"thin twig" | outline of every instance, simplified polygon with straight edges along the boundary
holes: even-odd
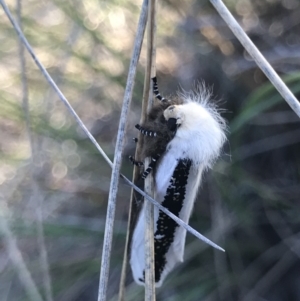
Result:
[[[145,203],[146,217],[145,221],[146,225],[145,230],[145,248],[146,252],[145,255],[148,261],[146,264],[145,277],[145,294],[155,295],[154,278],[154,249],[152,246],[152,256],[147,247],[151,248],[151,241],[153,242],[154,225],[153,222],[153,205]],[[142,106],[142,112],[140,122],[141,124],[146,120],[146,116],[150,106],[152,103],[152,96],[150,92],[150,80],[151,80],[152,68],[153,38],[151,27],[152,21],[151,13],[153,5],[151,0],[149,4],[148,15],[149,19],[148,28],[148,41],[147,62],[144,82],[144,86]],[[126,241],[123,260],[118,300],[123,301],[124,299],[126,272],[130,239],[133,228],[133,219],[134,209],[133,211],[134,200],[136,197],[136,193],[134,189],[132,189],[131,193],[128,223]],[[144,191],[153,198],[153,179],[151,174],[146,177]],[[140,161],[141,146],[144,138],[139,132],[138,142],[136,147],[135,158]],[[139,176],[140,168],[134,165],[133,174],[133,183],[135,183]],[[143,166],[147,166],[151,161],[147,158],[146,159]],[[153,284],[152,288],[149,293],[149,281]],[[152,270],[152,280],[148,280],[151,278],[151,272],[149,273],[149,269],[146,267],[150,267],[150,271]],[[149,224],[151,229],[149,231]],[[148,215],[152,215],[152,218]]]
[[[300,118],[300,103],[294,95],[288,88],[271,66],[254,44],[247,35],[238,23],[224,4],[221,0],[209,0],[224,20],[237,38],[253,58],[257,64],[278,91],[294,111]]]
[[[156,301],[155,286],[155,266],[154,243],[154,206],[149,202],[145,202],[145,236],[144,240],[145,246],[145,301]],[[147,108],[147,112],[143,111],[143,118],[146,119],[146,113],[148,113],[152,106],[153,102],[152,88],[151,78],[156,75],[155,61],[156,59],[155,35],[156,31],[156,0],[149,0],[148,16],[147,55],[147,66],[145,74],[143,102],[143,106]],[[144,188],[145,192],[152,197],[154,197],[154,185],[153,172],[145,179]],[[146,168],[151,162],[151,158],[146,158],[144,165]]]
[[[145,301],[156,301],[155,288],[155,268],[154,261],[155,263],[154,252],[154,211],[153,204],[149,202],[144,202],[145,218],[145,236],[144,240],[145,248],[145,291]],[[152,197],[154,196],[154,181],[153,176],[149,174],[145,181],[144,189],[146,193]],[[151,163],[151,158],[146,158],[144,165],[147,166]]]
[[[105,301],[106,299],[107,286],[109,274],[109,267],[111,251],[113,232],[114,219],[115,215],[116,200],[118,188],[120,170],[122,161],[122,152],[124,147],[125,133],[125,127],[127,119],[132,96],[133,89],[136,72],[141,50],[144,34],[147,18],[147,2],[145,1],[142,7],[134,45],[133,52],[129,69],[123,102],[120,119],[116,144],[114,156],[114,162],[112,172],[109,195],[106,219],[106,224],[104,238],[102,255],[100,276],[98,296],[98,301]]]
[[[75,119],[78,124],[88,137],[111,168],[113,164],[96,140],[89,131],[72,107],[66,98],[63,94],[59,89],[49,74],[44,67],[37,58],[33,51],[33,50],[18,26],[12,17],[10,12],[2,0],[0,0],[0,3],[13,26],[22,41],[42,73],[45,77],[47,81],[52,87],[56,92],[61,100],[66,106]],[[202,235],[180,219],[172,213],[167,209],[161,205],[155,200],[149,196],[135,185],[128,179],[124,175],[120,174],[120,177],[129,185],[135,189],[138,193],[156,206],[167,215],[173,219],[176,223],[183,227],[194,236],[217,249],[224,251],[226,251]]]
[[[135,211],[134,208],[134,201],[137,195],[136,191],[132,187],[130,197],[129,206],[127,226],[127,230],[125,243],[124,250],[122,266],[120,281],[119,288],[118,301],[125,301],[125,287],[127,271],[128,255],[130,247],[129,245],[131,240],[131,232],[133,231],[134,221],[134,217],[133,215]],[[138,141],[136,146],[135,157],[133,157],[140,162],[140,156],[142,141],[143,138],[140,132],[138,136]],[[136,185],[140,172],[140,168],[134,165],[133,170],[132,182]],[[145,9],[145,16],[146,18],[145,22],[147,22],[148,13],[147,15],[148,7],[148,0],[144,0],[142,7]],[[142,112],[142,119],[144,115]],[[141,124],[143,121],[141,118]],[[144,35],[143,38],[144,40]]]
[[[26,73],[26,62],[23,43],[19,40],[19,53],[21,69],[22,85],[22,94],[23,112],[24,110],[26,128],[28,135],[31,152],[30,167],[30,172],[32,184],[32,198],[36,205],[37,227],[37,237],[38,245],[40,256],[40,265],[42,272],[43,283],[46,297],[47,301],[53,301],[52,292],[51,278],[49,272],[49,268],[47,252],[45,245],[44,231],[42,213],[42,208],[43,198],[39,191],[37,180],[35,175],[36,173],[36,165],[34,161],[37,159],[38,153],[35,146],[34,142],[34,138],[32,133],[31,126],[29,110],[29,101],[28,83]],[[20,28],[22,28],[22,0],[17,0],[17,17]]]
[[[120,177],[125,180],[125,182],[135,189],[138,193],[149,201],[156,206],[156,207],[167,215],[174,220],[177,224],[181,226],[193,235],[204,242],[213,247],[221,251],[225,252],[225,250],[204,236],[198,232],[190,226],[175,215],[170,211],[164,207],[158,202],[149,196],[143,191],[140,189],[124,176],[124,175],[120,174]]]

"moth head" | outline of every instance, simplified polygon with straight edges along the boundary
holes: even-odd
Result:
[[[184,114],[181,109],[182,106],[180,105],[170,105],[164,112],[164,116],[167,122],[168,126],[171,131],[175,131],[182,123],[184,120]]]

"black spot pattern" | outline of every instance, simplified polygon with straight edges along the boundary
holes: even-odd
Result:
[[[159,283],[161,276],[166,264],[166,255],[171,245],[174,240],[175,231],[178,225],[174,220],[161,211],[159,211],[159,216],[157,222],[157,229],[154,235],[155,253],[155,281]],[[185,198],[187,181],[192,162],[190,159],[179,159],[177,165],[171,178],[169,187],[167,189],[162,205],[178,217],[183,205],[183,201]],[[144,282],[144,279],[138,279]]]

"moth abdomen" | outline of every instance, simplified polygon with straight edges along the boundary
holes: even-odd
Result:
[[[155,279],[156,283],[160,283],[162,279],[163,273],[166,269],[169,260],[168,256],[168,252],[175,238],[176,231],[178,224],[166,214],[159,210],[158,212],[158,216],[155,227],[154,239],[155,261]],[[181,211],[185,200],[187,183],[192,163],[191,159],[179,159],[176,167],[170,179],[168,187],[163,201],[161,204],[175,215],[179,217]],[[144,283],[144,277],[139,279]]]

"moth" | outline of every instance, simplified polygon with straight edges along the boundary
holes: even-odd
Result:
[[[168,100],[160,95],[157,84],[157,79],[153,77],[153,91],[159,102],[154,105],[148,114],[145,123],[136,126],[143,136],[141,158],[151,157],[151,163],[145,168],[142,174],[144,180],[153,169],[155,184],[154,198],[165,207],[188,224],[203,172],[212,166],[220,154],[223,145],[226,139],[226,122],[221,116],[218,109],[211,101],[211,93],[202,83],[195,92],[187,92],[179,93]],[[186,230],[154,206],[154,223],[155,277],[156,287],[161,286],[165,278],[175,265],[183,260]],[[144,206],[140,212],[132,237],[130,259],[131,268],[135,282],[140,285],[144,285],[145,277],[144,223],[145,217]],[[133,164],[143,167],[143,162],[136,161],[133,157],[129,157]]]

